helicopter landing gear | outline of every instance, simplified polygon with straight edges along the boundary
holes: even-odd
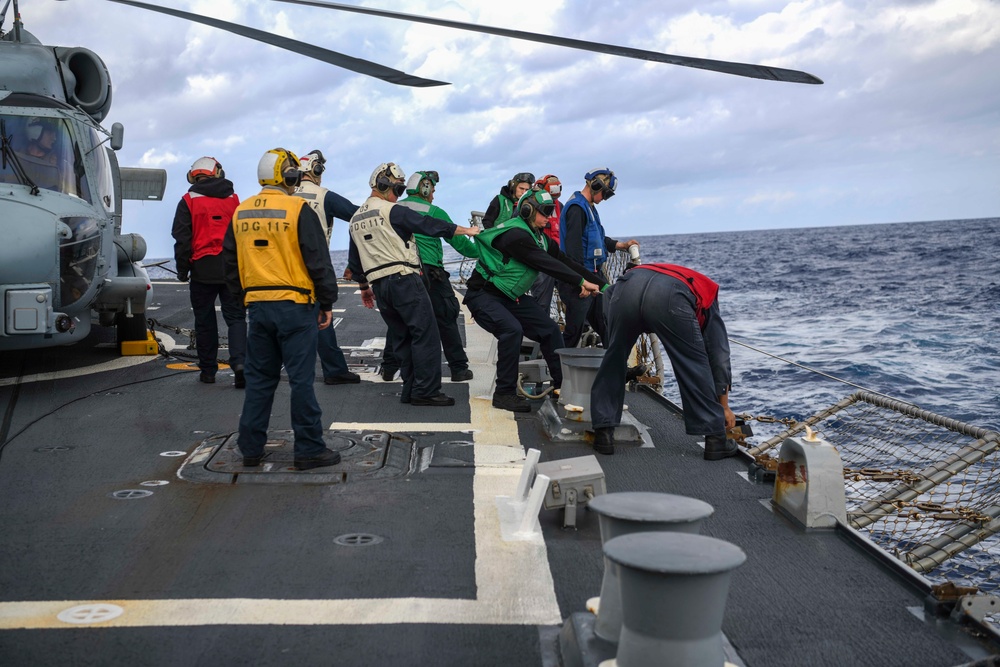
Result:
[[[132,317],[127,317],[125,313],[117,313],[115,317],[115,321],[118,345],[120,350],[122,342],[131,341],[143,341],[147,339],[147,324],[144,314],[133,314]]]

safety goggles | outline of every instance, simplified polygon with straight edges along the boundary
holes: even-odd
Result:
[[[535,179],[534,175],[528,172],[523,172],[515,175],[512,180],[515,184],[523,182],[528,183],[529,185],[534,183]]]
[[[548,218],[553,216],[555,208],[554,205],[544,205],[538,207],[538,211],[544,216]]]
[[[406,184],[401,182],[391,184],[392,191],[396,197],[400,197],[405,193],[406,189]]]
[[[603,193],[603,200],[607,200],[614,196],[615,191],[602,181],[599,179],[594,179],[590,185],[593,194]]]
[[[426,171],[422,172],[426,177],[432,181],[432,183],[436,185],[440,180],[438,171]]]

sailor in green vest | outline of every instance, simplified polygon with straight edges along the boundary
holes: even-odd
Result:
[[[471,380],[473,376],[465,350],[458,322],[460,306],[450,282],[450,274],[444,269],[442,242],[440,238],[414,233],[423,270],[424,283],[429,293],[445,356],[454,382]],[[433,204],[436,187],[440,175],[435,171],[419,171],[412,174],[407,184],[406,197],[398,203],[419,213],[443,220],[450,223],[451,219],[445,211]],[[392,352],[391,338],[393,333],[391,329],[386,332],[386,343],[383,353],[381,372],[383,380],[392,380],[400,365]],[[479,254],[475,243],[469,237],[457,235],[445,240],[457,251],[468,258],[478,258]]]
[[[519,172],[509,181],[491,201],[482,219],[484,229],[492,228],[495,223],[504,221],[516,216],[514,211],[516,203],[526,192],[530,190],[535,180],[534,175],[529,172]]]
[[[421,278],[421,265],[414,233],[450,238],[456,234],[474,236],[479,233],[478,228],[464,227],[416,212],[395,202],[406,190],[404,172],[394,163],[383,163],[376,168],[370,178],[371,196],[360,206],[350,222],[349,270],[361,289],[362,303],[372,309],[377,298],[381,317],[393,332],[393,352],[400,361],[403,384],[401,402],[419,406],[449,406],[455,403],[453,398],[441,392],[441,342],[429,296]]]
[[[597,294],[608,285],[605,280],[567,257],[542,231],[554,209],[553,199],[546,190],[528,191],[518,202],[515,216],[481,233],[477,239],[480,257],[475,270],[468,282],[468,291],[464,300],[477,324],[498,338],[498,349],[496,388],[491,402],[494,407],[515,412],[530,412],[528,402],[516,393],[519,355],[522,338],[526,337],[539,343],[555,388],[561,387],[562,376],[560,361],[555,351],[564,346],[559,326],[533,298],[525,296],[540,271],[579,287],[581,297]]]

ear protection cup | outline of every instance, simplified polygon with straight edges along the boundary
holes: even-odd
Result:
[[[40,138],[42,133],[43,127],[40,123],[35,122],[28,125],[26,134],[29,141],[36,141]]]
[[[521,204],[518,214],[521,219],[527,222],[531,221],[535,209],[528,203],[526,202]]]
[[[313,163],[312,173],[317,176],[321,176],[325,170],[323,163],[317,161]]]
[[[428,198],[433,190],[434,186],[430,179],[425,178],[420,181],[419,193],[424,199]]]

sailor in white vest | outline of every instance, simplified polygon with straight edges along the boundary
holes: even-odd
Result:
[[[304,198],[312,209],[317,213],[323,225],[328,247],[330,241],[335,217],[348,223],[358,207],[342,196],[321,186],[326,160],[320,150],[312,150],[300,159],[303,180],[294,195]],[[333,385],[361,383],[360,375],[349,371],[345,357],[338,344],[334,325],[319,331],[317,350],[323,372],[324,384]]]
[[[421,277],[421,266],[414,232],[434,237],[449,238],[455,235],[475,236],[480,231],[424,215],[395,203],[406,189],[404,172],[394,163],[383,163],[376,168],[370,178],[371,196],[360,206],[350,222],[349,270],[361,289],[363,303],[371,309],[377,300],[382,318],[397,335],[393,335],[393,353],[399,361],[403,385],[400,402],[424,406],[454,406],[454,399],[441,392],[441,343],[432,305]]]

